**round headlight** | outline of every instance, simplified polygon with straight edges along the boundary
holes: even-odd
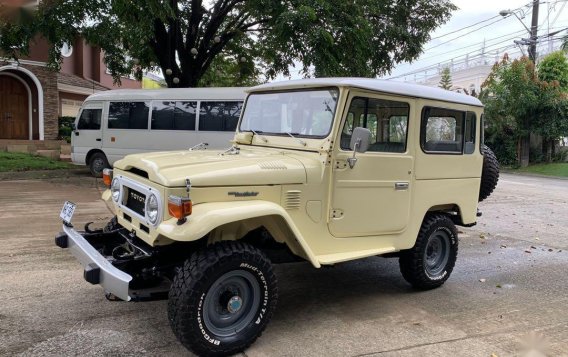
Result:
[[[112,181],[111,187],[111,191],[112,197],[115,202],[118,202],[120,195],[120,184],[118,178],[114,178]]]
[[[150,194],[149,199],[148,197],[146,212],[148,219],[150,223],[155,224],[158,218],[158,201],[157,197],[153,194]]]

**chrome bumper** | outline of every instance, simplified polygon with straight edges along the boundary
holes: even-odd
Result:
[[[68,248],[73,256],[81,263],[85,270],[84,274],[87,281],[100,285],[108,292],[123,300],[128,301],[132,298],[129,295],[129,284],[132,279],[130,275],[120,270],[114,266],[102,255],[78,232],[71,227],[63,225],[63,231],[67,237],[65,243],[61,244],[56,240],[57,245],[63,248]],[[91,277],[89,280],[87,274]],[[91,279],[94,275],[95,279]]]

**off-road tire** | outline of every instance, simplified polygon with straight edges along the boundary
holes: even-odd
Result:
[[[209,356],[222,356],[231,355],[242,351],[252,344],[262,333],[272,316],[276,306],[278,296],[277,281],[272,269],[272,265],[264,253],[252,246],[244,243],[231,241],[217,243],[193,254],[178,271],[174,278],[169,294],[168,309],[168,316],[172,330],[180,342],[186,347],[198,355]],[[254,316],[250,322],[237,332],[230,336],[223,336],[217,335],[207,326],[211,326],[211,317],[206,322],[206,316],[211,313],[205,307],[213,301],[220,300],[222,295],[216,295],[226,274],[244,274],[255,279],[261,289],[257,308],[252,305],[247,316]],[[241,300],[244,307],[248,303]]]
[[[499,179],[499,163],[493,151],[487,146],[483,145],[482,148],[482,153],[484,157],[483,162],[483,167],[482,171],[480,187],[479,196],[479,202],[480,202],[489,197],[496,187]]]
[[[89,162],[89,169],[91,173],[93,176],[98,178],[102,177],[102,175],[104,168],[110,168],[110,166],[106,157],[104,153],[100,152],[96,152],[90,157]]]
[[[432,214],[426,216],[420,230],[414,247],[401,253],[399,260],[400,269],[404,279],[416,289],[427,290],[441,286],[449,277],[454,267],[457,258],[458,246],[458,235],[456,227],[452,221],[448,216],[441,214]],[[436,273],[432,275],[432,270],[428,265],[428,252],[434,242],[432,241],[440,239],[440,244],[444,245],[443,241],[447,241],[446,245],[447,259],[445,263],[441,261]]]

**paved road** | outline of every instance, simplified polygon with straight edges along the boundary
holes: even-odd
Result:
[[[246,352],[246,356],[422,356],[426,355],[457,356],[518,356],[529,346],[536,346],[548,356],[568,356],[568,181],[507,175],[503,175],[496,193],[480,206],[484,214],[474,229],[462,229],[458,262],[450,280],[441,288],[426,292],[414,292],[402,279],[395,259],[373,258],[339,265],[334,268],[316,270],[305,264],[279,265],[276,270],[280,285],[280,299],[276,314],[262,337]],[[71,199],[79,205],[74,221],[83,222],[95,219],[102,224],[110,215],[100,200],[96,185],[90,180],[57,179],[49,181],[0,181],[0,328],[0,355],[42,356],[47,355],[149,355],[172,356],[189,355],[174,338],[166,319],[166,302],[130,303],[105,301],[100,288],[83,282],[80,266],[69,254],[53,245],[53,234],[59,230],[58,214],[63,200]]]

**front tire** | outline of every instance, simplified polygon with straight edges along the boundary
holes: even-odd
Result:
[[[93,176],[98,178],[102,177],[103,171],[106,168],[110,168],[110,166],[106,157],[104,153],[100,152],[97,152],[93,154],[89,160],[89,167],[90,171]]]
[[[417,238],[415,245],[412,249],[402,252],[399,260],[400,270],[405,280],[415,288],[423,290],[433,289],[442,285],[449,277],[456,262],[458,249],[458,235],[456,227],[452,221],[448,216],[441,214],[427,215],[423,223]]]
[[[193,254],[184,264],[175,277],[169,294],[168,309],[168,316],[173,332],[184,346],[199,355],[225,356],[241,352],[253,343],[261,334],[271,318],[276,306],[278,293],[276,280],[270,261],[261,251],[249,245],[238,242],[220,242]]]

